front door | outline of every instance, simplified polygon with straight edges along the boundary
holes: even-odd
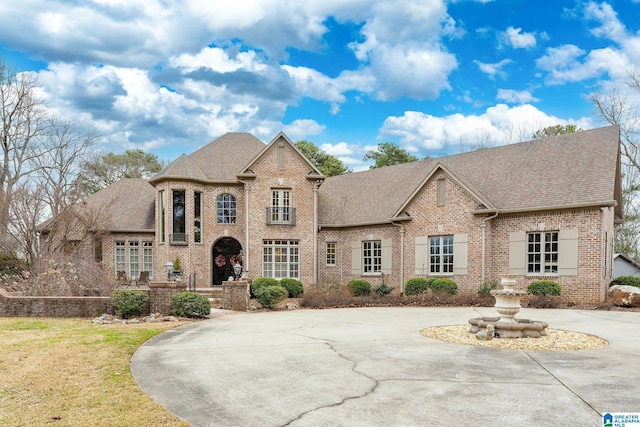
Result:
[[[233,266],[239,262],[242,266],[242,249],[240,244],[236,239],[227,237],[219,240],[214,246],[212,250],[212,286],[219,286],[230,277],[234,275]]]

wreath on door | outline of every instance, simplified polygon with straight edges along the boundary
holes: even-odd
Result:
[[[238,255],[232,255],[230,258],[230,263],[233,267],[234,266],[237,264],[241,264],[242,266],[242,260],[240,256]]]
[[[226,260],[224,255],[218,255],[215,259],[215,263],[217,267],[222,267],[226,264]]]

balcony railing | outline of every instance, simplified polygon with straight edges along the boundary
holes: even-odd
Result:
[[[170,245],[188,245],[188,235],[185,233],[172,233],[174,234],[169,234],[169,241]]]
[[[296,209],[289,207],[266,207],[266,221],[267,225],[295,225],[296,221]]]

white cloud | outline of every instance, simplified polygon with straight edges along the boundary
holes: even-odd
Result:
[[[364,41],[351,43],[350,46],[357,58],[369,67],[377,82],[376,97],[382,100],[393,100],[403,97],[409,97],[415,99],[436,99],[441,91],[450,89],[448,75],[459,66],[455,56],[447,51],[441,40],[442,32],[456,36],[455,23],[447,13],[445,2],[437,0],[419,4],[409,0],[389,0],[377,2],[371,9],[372,16],[367,19],[362,29]]]
[[[511,26],[503,33],[502,32],[502,37],[507,44],[516,49],[521,48],[527,49],[532,48],[536,46],[536,36],[532,33],[522,33],[522,28],[515,28]]]
[[[500,101],[504,101],[510,103],[517,103],[521,104],[539,101],[539,99],[535,98],[530,91],[526,90],[520,91],[509,89],[498,89],[496,99]]]
[[[472,61],[479,67],[479,70],[488,75],[492,79],[494,79],[496,75],[502,78],[506,78],[506,72],[502,70],[503,67],[511,63],[513,61],[510,59],[504,59],[496,63],[484,63],[477,60]]]
[[[425,155],[436,155],[472,149],[482,146],[491,146],[528,140],[536,130],[556,124],[576,124],[585,130],[593,126],[591,120],[587,118],[569,121],[548,115],[535,107],[527,104],[511,107],[504,104],[498,104],[489,108],[482,115],[468,115],[454,114],[442,117],[437,117],[420,112],[408,111],[398,117],[388,117],[379,131],[379,139],[390,139],[398,141],[407,150]]]
[[[325,126],[318,124],[316,121],[307,119],[301,119],[299,120],[295,120],[288,125],[283,127],[283,132],[294,142],[302,139],[306,139],[310,136],[320,134],[325,128]]]

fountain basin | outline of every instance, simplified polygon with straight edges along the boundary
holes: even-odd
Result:
[[[482,331],[486,331],[487,325],[493,325],[494,329],[495,338],[519,338],[523,337],[538,338],[542,336],[547,336],[548,323],[544,322],[527,319],[517,319],[505,321],[498,317],[482,317],[478,318],[473,318],[469,320],[471,326],[469,332],[475,334]]]

